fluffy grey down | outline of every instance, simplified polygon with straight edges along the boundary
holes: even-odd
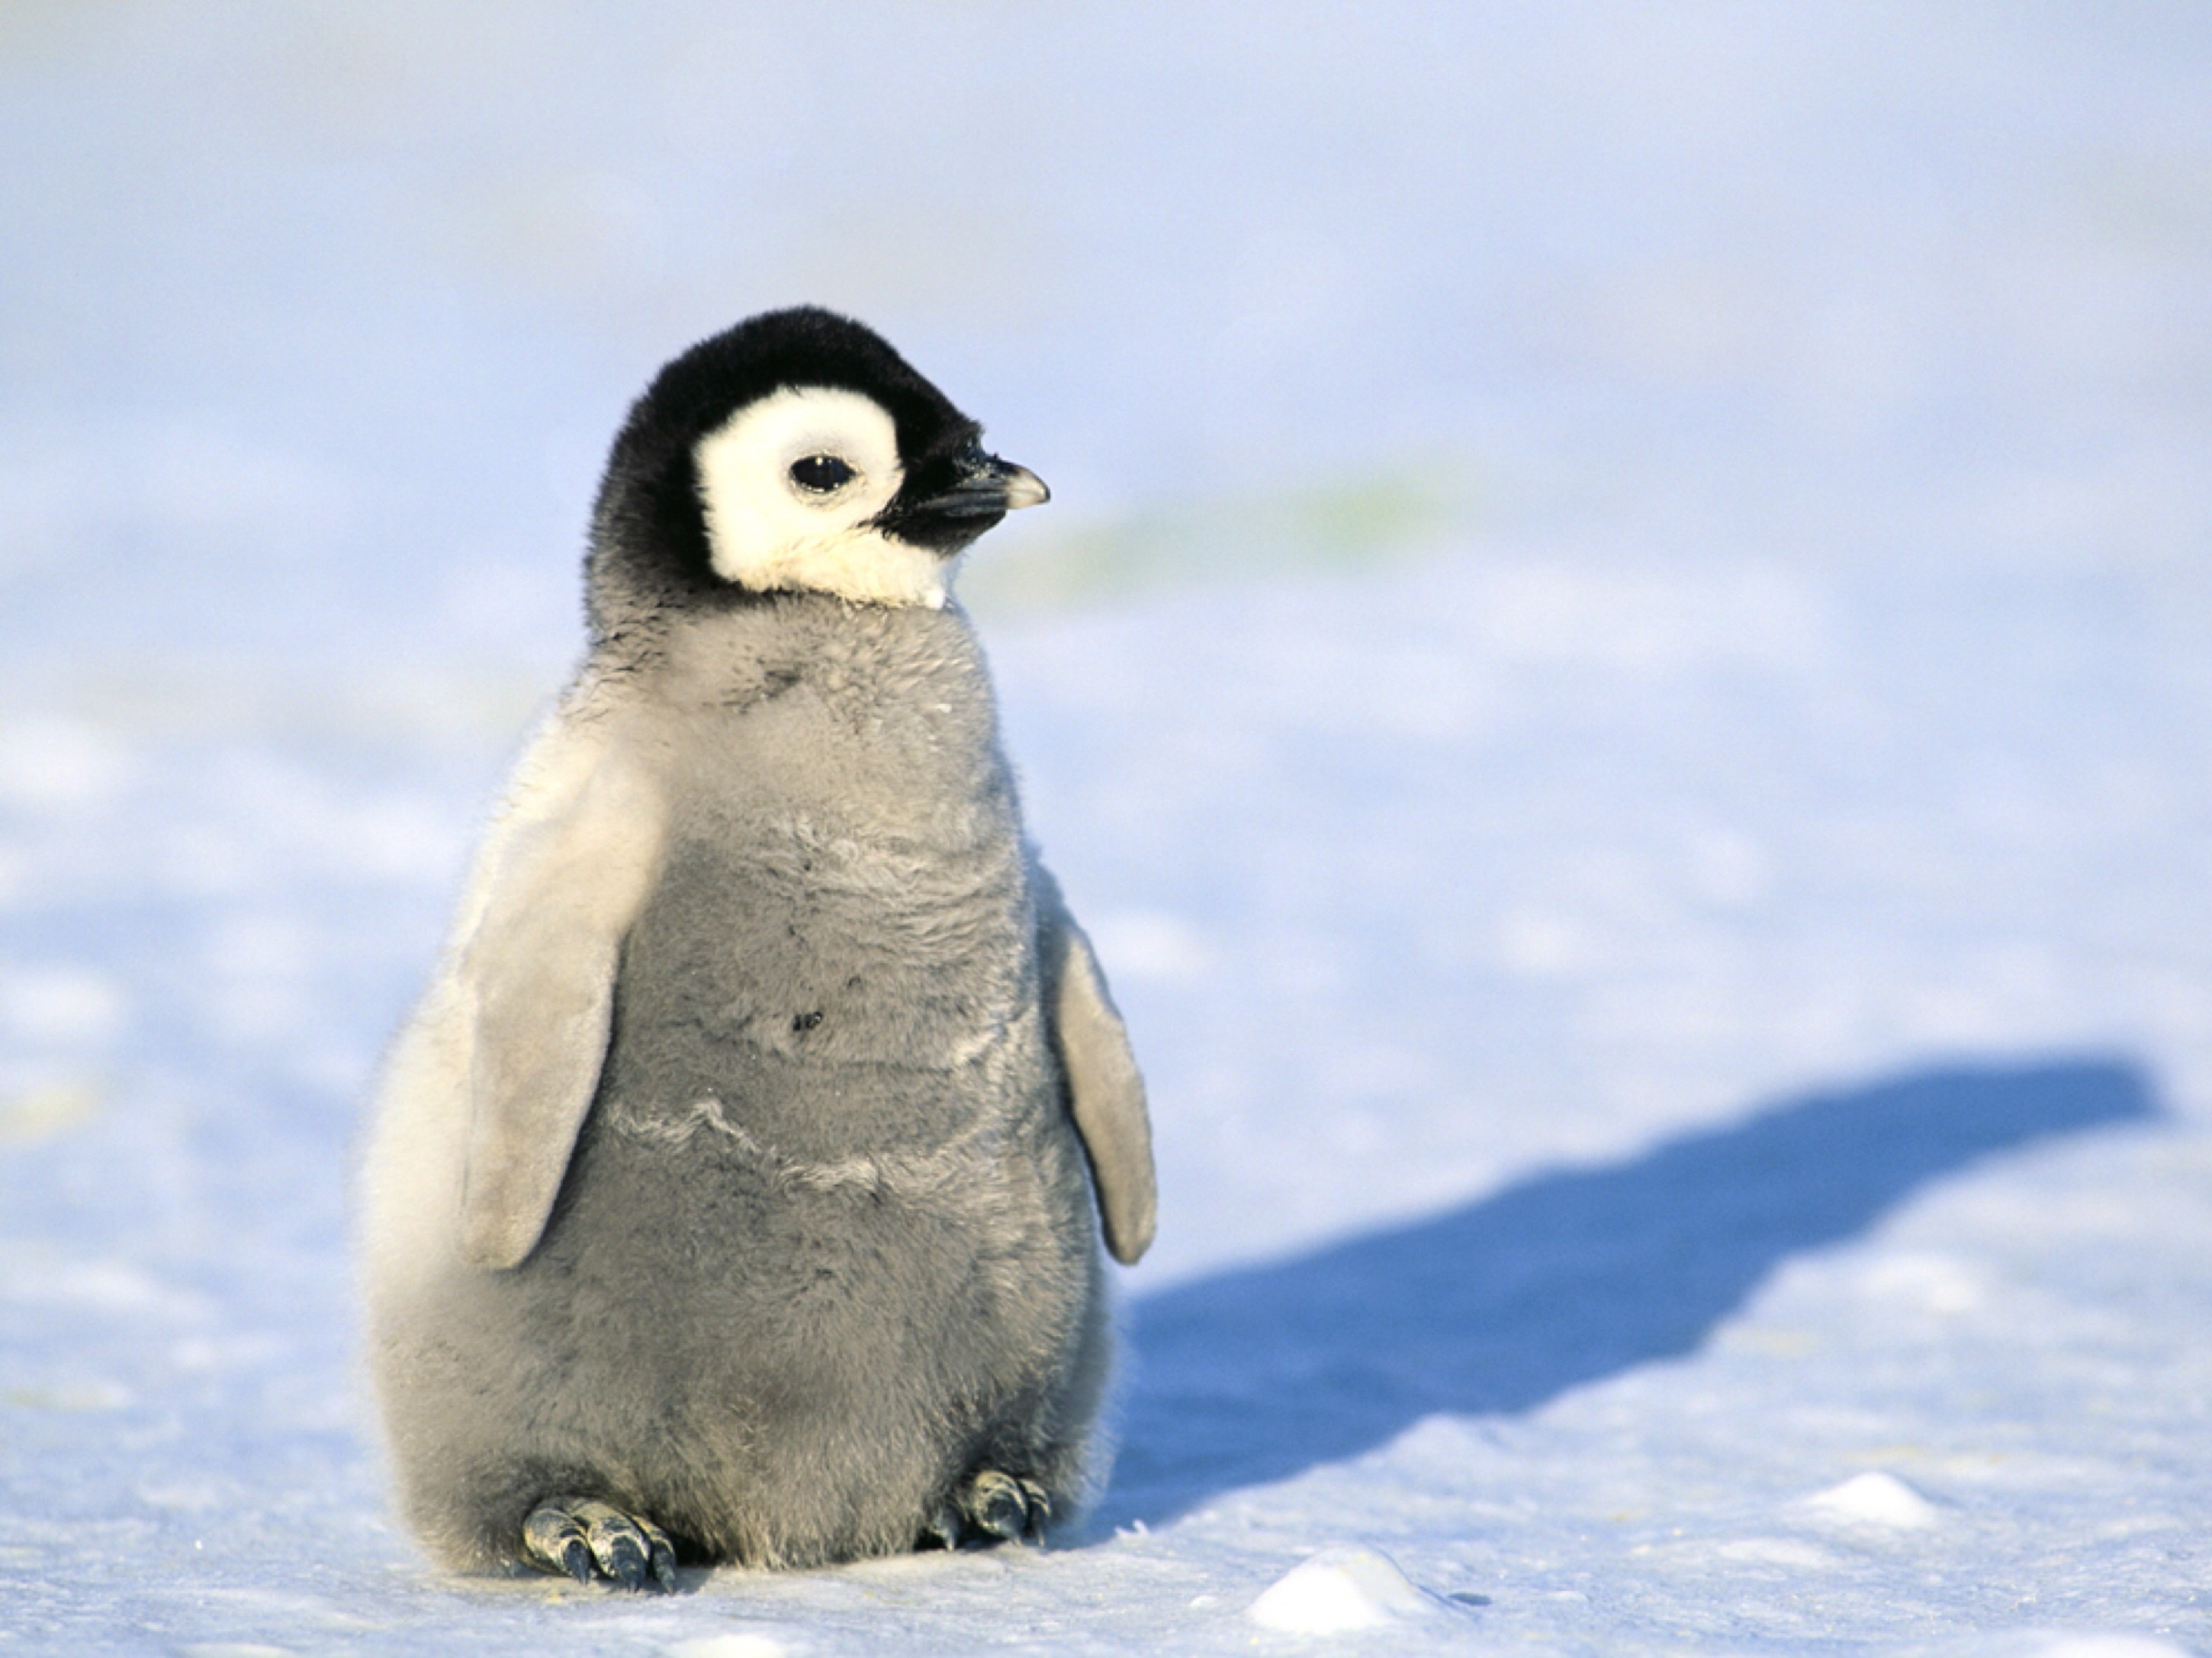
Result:
[[[437,1557],[469,1569],[518,1558],[525,1521],[548,1498],[574,1492],[659,1524],[686,1558],[803,1566],[914,1547],[979,1475],[1011,1477],[1064,1516],[1084,1496],[1109,1351],[1089,1149],[1115,1253],[1133,1260],[1152,1230],[1151,1168],[1140,1086],[1090,950],[1025,845],[979,647],[959,609],[855,605],[818,593],[781,593],[697,610],[597,650],[523,769],[439,977],[392,1057],[368,1169],[368,1284],[373,1364],[406,1514]]]

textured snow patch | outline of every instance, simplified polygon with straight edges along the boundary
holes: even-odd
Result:
[[[951,1579],[969,1581],[1006,1575],[1009,1569],[995,1552],[933,1550],[879,1557],[849,1563],[837,1569],[838,1576],[866,1582],[912,1580],[932,1581]]]
[[[1859,1284],[1864,1292],[1877,1298],[1903,1302],[1935,1314],[1960,1314],[1977,1309],[1985,1298],[1984,1286],[1975,1269],[1967,1263],[1938,1254],[1910,1253],[1881,1260],[1862,1275]]]
[[[1716,1552],[1723,1559],[1796,1569],[1820,1570],[1838,1564],[1836,1556],[1814,1544],[1793,1539],[1761,1537],[1724,1543]]]
[[[1939,1514],[1934,1505],[1905,1482],[1887,1473],[1869,1471],[1807,1498],[1807,1506],[1827,1518],[1897,1529],[1925,1529],[1936,1524]]]
[[[794,1649],[778,1638],[757,1631],[720,1634],[683,1642],[666,1649],[672,1658],[787,1658]]]
[[[2157,1637],[2131,1633],[2063,1633],[2043,1638],[2027,1649],[2026,1658],[2193,1658],[2187,1649]]]
[[[1413,1583],[1387,1555],[1359,1546],[1340,1546],[1322,1550],[1279,1580],[1254,1602],[1247,1615],[1264,1627],[1285,1631],[1318,1634],[1376,1627],[1406,1619],[1426,1618],[1442,1610],[1438,1601]]]

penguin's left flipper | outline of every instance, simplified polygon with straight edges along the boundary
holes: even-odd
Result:
[[[921,1547],[951,1550],[1007,1542],[1040,1542],[1052,1510],[1048,1496],[1038,1484],[989,1468],[975,1473],[941,1505],[920,1539]]]
[[[596,1499],[569,1496],[547,1501],[532,1512],[522,1528],[526,1562],[542,1570],[588,1582],[599,1576],[632,1591],[653,1586],[667,1592],[676,1588],[676,1559],[673,1546],[664,1530],[649,1520],[628,1515]]]
[[[1115,1260],[1133,1266],[1152,1242],[1156,1222],[1157,1189],[1146,1094],[1126,1031],[1088,938],[1073,920],[1051,874],[1033,861],[1044,993],[1055,1051],[1066,1082],[1071,1114],[1086,1151],[1097,1199],[1104,1241]]]

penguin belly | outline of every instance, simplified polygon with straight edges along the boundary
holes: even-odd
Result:
[[[607,1066],[551,1220],[537,1251],[494,1286],[509,1303],[516,1410],[534,1427],[503,1509],[574,1487],[653,1516],[695,1557],[800,1566],[911,1547],[950,1489],[982,1466],[1029,1479],[1072,1506],[1103,1363],[1102,1286],[1086,1178],[1038,1010],[1018,842],[897,853],[897,880],[853,837],[770,833],[747,845],[722,824],[713,839],[678,842],[624,947]]]

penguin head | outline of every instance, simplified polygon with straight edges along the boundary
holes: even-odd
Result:
[[[783,591],[817,591],[860,604],[942,606],[957,556],[1011,510],[1049,498],[1036,476],[983,451],[980,428],[870,329],[823,309],[803,307],[760,314],[689,349],[665,367],[633,408],[611,453],[596,514],[588,579],[594,623],[611,623],[611,614]]]

